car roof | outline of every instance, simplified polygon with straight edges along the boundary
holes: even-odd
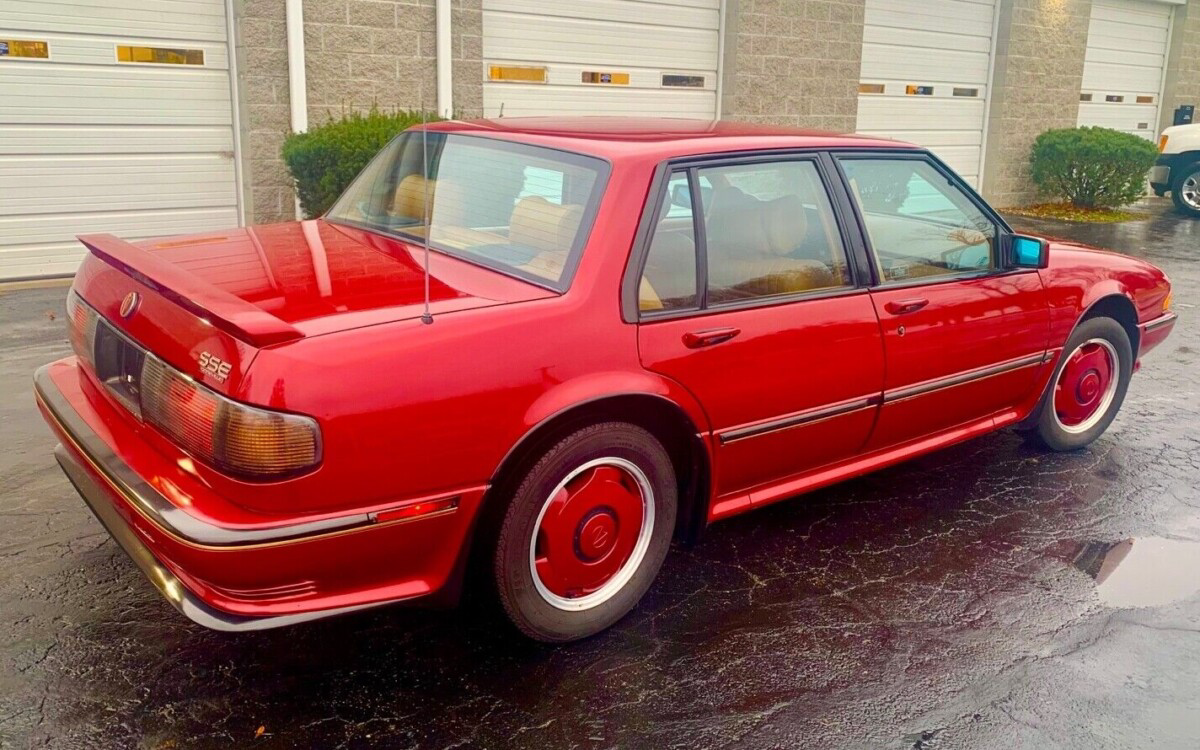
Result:
[[[465,133],[538,144],[612,159],[624,156],[653,154],[662,158],[733,151],[793,148],[836,148],[915,149],[913,145],[879,137],[842,134],[777,125],[718,120],[597,116],[570,117],[525,117],[445,121],[428,124],[430,131]]]

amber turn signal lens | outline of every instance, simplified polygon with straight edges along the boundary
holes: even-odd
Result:
[[[276,478],[301,472],[314,467],[320,460],[319,428],[313,418],[261,409],[230,400],[196,382],[152,356],[147,356],[141,378],[141,401],[143,418],[161,430],[187,452],[229,474],[254,479]]]
[[[1165,152],[1169,138],[1167,135],[1162,135],[1158,144],[1160,153]]]
[[[1164,313],[1169,311],[1172,305],[1173,301],[1173,292],[1168,292],[1163,301],[1162,310]]]

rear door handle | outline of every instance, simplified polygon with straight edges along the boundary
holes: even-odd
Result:
[[[922,298],[913,298],[886,302],[885,307],[886,311],[892,314],[897,315],[909,313],[917,311],[927,306],[929,300]]]
[[[694,332],[685,333],[682,338],[684,345],[689,348],[696,349],[714,345],[730,340],[740,334],[740,328],[727,327]]]

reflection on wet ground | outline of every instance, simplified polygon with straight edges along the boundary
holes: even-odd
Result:
[[[1007,431],[714,526],[697,547],[675,549],[643,605],[608,634],[557,650],[516,641],[494,620],[471,606],[453,612],[382,611],[280,631],[231,636],[193,628],[161,601],[85,510],[50,457],[53,441],[37,417],[28,388],[32,369],[68,351],[61,327],[62,289],[0,294],[0,488],[0,748],[681,748],[1200,748],[1200,594],[1182,585],[1200,579],[1192,551],[1200,540],[1200,339],[1200,223],[1162,214],[1147,221],[1099,228],[1022,223],[1150,258],[1164,267],[1175,283],[1181,321],[1171,339],[1148,358],[1110,432],[1086,452],[1043,454]]]
[[[1076,566],[1096,580],[1100,601],[1109,607],[1156,607],[1187,599],[1200,591],[1200,540],[1185,540],[1148,537],[1115,542],[1089,542],[1081,546],[1073,561]]]

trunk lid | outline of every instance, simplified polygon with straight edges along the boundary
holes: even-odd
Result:
[[[425,281],[421,246],[318,220],[250,227],[215,233],[128,243],[106,234],[79,237],[90,252],[75,278],[74,290],[105,319],[112,329],[189,375],[228,396],[236,393],[258,349],[347,329],[420,317],[424,311]],[[553,296],[554,292],[433,251],[430,255],[429,304],[434,317],[448,313]]]

